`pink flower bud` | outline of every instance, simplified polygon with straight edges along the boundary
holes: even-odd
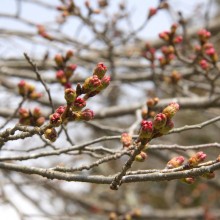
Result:
[[[33,93],[30,93],[29,98],[33,100],[36,100],[42,97],[42,93],[35,92],[31,92]]]
[[[58,136],[58,135],[55,129],[53,128],[49,128],[45,130],[44,134],[45,138],[51,141],[52,142],[56,141],[56,140]]]
[[[83,85],[83,90],[85,93],[94,91],[95,90],[101,85],[101,81],[98,77],[97,75],[94,75],[86,79]]]
[[[102,79],[107,71],[107,67],[102,63],[100,61],[100,64],[99,62],[93,72],[93,75],[97,75],[99,79]]]
[[[57,127],[61,125],[62,121],[61,115],[57,113],[53,113],[55,114],[50,115],[49,120],[50,118],[50,124],[55,127]]]
[[[174,102],[170,103],[166,108],[165,107],[162,113],[166,115],[168,119],[169,118],[172,118],[176,113],[179,109],[179,105],[180,104]]]
[[[202,69],[204,70],[208,70],[209,68],[209,64],[205,59],[201,59],[203,60],[200,60],[199,64]]]
[[[170,37],[170,32],[166,31],[165,31],[161,33],[160,32],[159,37],[165,41],[169,41]]]
[[[56,78],[59,79],[63,79],[61,78],[65,77],[65,74],[63,70],[58,70],[56,73]]]
[[[20,108],[19,111],[19,117],[22,118],[27,118],[31,115],[30,114],[28,110],[24,108]]]
[[[201,151],[199,152],[198,152],[193,156],[189,158],[188,163],[191,167],[197,166],[200,162],[204,161],[207,155],[203,152]]]
[[[182,36],[176,36],[173,41],[174,44],[178,44],[182,42],[183,40]]]
[[[184,163],[184,159],[185,160],[183,156],[179,156],[172,158],[167,164],[167,168],[170,169],[175,168],[180,166]]]
[[[98,87],[98,91],[99,91],[103,90],[109,86],[111,78],[108,76],[104,76],[101,80],[101,84],[99,88]]]
[[[151,137],[153,132],[153,123],[150,121],[143,120],[141,124],[141,127],[139,137],[141,139],[147,139]]]
[[[94,117],[94,112],[93,111],[89,109],[85,109],[84,111],[80,112],[80,119],[87,121],[89,121],[93,119]]]
[[[215,54],[216,53],[214,48],[213,47],[208,49],[204,52],[209,56],[211,56]]]
[[[32,113],[32,114],[35,118],[39,118],[42,114],[40,108],[36,107],[35,107]]]
[[[157,12],[157,8],[155,8],[151,7],[149,10],[148,15],[148,19],[155,15]]]
[[[147,154],[145,152],[141,151],[142,152],[135,157],[135,161],[140,162],[144,162],[146,160],[147,156]]]
[[[132,143],[132,139],[131,135],[130,135],[127,133],[123,133],[121,136],[121,143],[122,143],[124,148],[128,148]]]
[[[42,116],[37,119],[35,124],[37,124],[35,125],[39,127],[42,126],[44,124],[45,120],[46,119]]]
[[[154,118],[153,123],[154,128],[159,129],[164,126],[165,126],[167,119],[166,115],[162,113],[157,114]]]
[[[174,23],[171,27],[171,32],[173,35],[176,31],[178,27],[178,24]]]
[[[65,97],[67,104],[70,104],[74,102],[76,98],[76,91],[75,90],[71,88],[67,88],[66,90],[65,88]]]
[[[74,106],[74,110],[80,110],[86,106],[86,102],[83,98],[79,97],[77,97],[74,102],[73,104]]]
[[[62,115],[65,110],[66,110],[66,106],[59,106],[56,110],[55,112],[61,115]]]

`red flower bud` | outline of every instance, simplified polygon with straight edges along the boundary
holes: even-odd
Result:
[[[150,121],[143,120],[141,124],[141,127],[139,137],[141,139],[147,139],[151,137],[153,132],[153,123]]]
[[[204,70],[208,70],[209,68],[209,63],[204,59],[202,59],[199,63],[200,67]]]
[[[93,72],[93,75],[97,75],[99,79],[102,79],[107,71],[107,67],[102,63],[100,61],[100,64],[99,62]]]
[[[85,109],[84,111],[80,112],[80,119],[87,121],[92,120],[94,117],[94,112],[93,111],[89,109]]]
[[[148,15],[148,19],[149,19],[157,13],[157,8],[153,8],[152,6],[149,10]]]
[[[74,110],[80,111],[78,110],[80,110],[86,106],[86,102],[83,98],[79,97],[77,97],[74,102],[73,104],[74,106]]]
[[[110,83],[111,78],[108,76],[104,76],[101,80],[101,84],[97,89],[96,91],[101,91],[108,87]]]
[[[173,41],[174,44],[178,44],[182,42],[183,40],[182,36],[176,36]]]
[[[167,168],[170,169],[175,168],[180,166],[184,163],[184,159],[185,160],[183,156],[179,156],[172,158],[167,164]]]
[[[159,129],[164,126],[165,126],[167,119],[166,115],[162,113],[157,114],[154,118],[153,123],[154,128]]]
[[[56,110],[55,112],[61,115],[62,115],[66,108],[66,106],[59,106]]]
[[[63,70],[58,70],[56,73],[56,77],[57,79],[61,79],[65,77],[65,74]]]
[[[128,148],[132,143],[132,139],[131,135],[130,135],[127,133],[123,133],[121,136],[121,143],[122,143],[124,148]]]
[[[57,113],[53,113],[55,114],[50,115],[49,120],[50,118],[50,124],[55,127],[57,127],[61,125],[62,121],[61,115]]]
[[[85,93],[94,91],[95,90],[101,85],[101,80],[99,79],[97,75],[94,75],[86,79],[84,83],[82,89],[83,87],[83,90]]]

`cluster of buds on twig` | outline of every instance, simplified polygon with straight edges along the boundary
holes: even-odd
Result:
[[[38,92],[36,92],[35,87],[34,85],[30,84],[23,80],[22,80],[18,83],[18,87],[19,93],[22,97],[28,98],[34,100],[38,99],[38,98],[42,97],[42,94]]]
[[[173,24],[171,27],[170,31],[164,31],[159,34],[159,37],[163,40],[169,44],[167,45],[172,45],[181,43],[183,39],[181,35],[176,35],[176,31],[178,27],[178,24]]]
[[[172,169],[177,168],[182,166],[183,169],[189,169],[195,167],[196,167],[205,160],[207,156],[204,152],[201,151],[194,154],[194,155],[189,158],[186,164],[184,164],[185,158],[182,156],[178,156],[173,158],[167,163],[166,168],[168,169]],[[182,181],[186,183],[191,184],[195,182],[196,178],[194,177],[186,177],[188,178],[183,178]],[[202,175],[201,176],[207,179],[211,179],[215,177],[215,175],[213,171],[206,173]],[[218,158],[217,161],[219,161]]]
[[[151,118],[153,118],[156,114],[154,110],[153,109],[158,103],[159,102],[159,98],[157,97],[153,97],[155,98],[151,98],[147,100],[146,104],[147,106],[147,110],[146,108],[142,109],[142,118],[146,120],[146,119]]]
[[[66,88],[71,88],[70,78],[73,76],[75,69],[76,71],[77,65],[75,64],[68,64],[68,60],[69,62],[70,58],[72,58],[74,54],[72,50],[68,50],[65,55],[65,56],[60,55],[62,54],[56,54],[54,58],[56,65],[57,70],[56,75],[56,77],[60,84],[61,84]]]
[[[170,46],[163,46],[161,49],[161,51],[163,55],[158,58],[159,62],[161,67],[164,68],[165,66],[170,64],[171,62],[175,57],[175,50],[173,46],[169,45]]]
[[[48,40],[52,41],[53,39],[53,37],[49,34],[48,33],[45,28],[45,26],[41,25],[37,25],[38,33],[40,36]]]
[[[211,33],[205,29],[202,29],[197,32],[197,33],[200,43],[201,44],[194,46],[195,50],[198,55],[199,59],[198,58],[198,63],[202,70],[208,71],[214,63],[214,66],[218,60],[218,55],[215,49],[213,44],[209,42],[211,35]]]
[[[45,119],[42,115],[42,113],[40,109],[36,107],[37,108],[35,108],[31,111],[24,108],[20,108],[19,111],[19,123],[26,126],[35,126],[39,127],[44,124],[45,120]]]
[[[94,119],[94,112],[89,109],[85,109],[87,99],[92,97],[99,93],[103,90],[109,85],[110,81],[110,77],[105,75],[107,71],[107,67],[103,63],[99,63],[96,67],[93,72],[93,76],[87,78],[83,84],[84,85],[77,84],[76,89],[70,88],[66,88],[64,95],[66,102],[66,106],[61,106],[57,108],[55,112],[49,116],[49,127],[53,128],[55,127],[59,127],[60,125],[69,121],[88,121]],[[56,137],[54,129],[47,131],[48,134],[44,137],[50,140],[54,141],[55,137]],[[53,138],[50,139],[50,133]]]

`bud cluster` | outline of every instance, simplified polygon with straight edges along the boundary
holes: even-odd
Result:
[[[56,65],[57,68],[56,77],[60,84],[61,84],[66,88],[70,88],[71,86],[70,79],[73,75],[75,70],[76,70],[77,66],[76,64],[67,64],[68,60],[69,62],[70,58],[72,58],[74,54],[72,50],[68,50],[65,55],[65,56],[60,55],[62,54],[56,54],[54,58]]]
[[[23,80],[21,80],[18,84],[18,90],[20,95],[24,97],[26,97],[30,99],[35,100],[43,96],[42,95],[42,94],[37,92],[36,93],[35,86],[31,84],[30,84]]]
[[[42,115],[42,113],[40,109],[36,107],[37,108],[35,108],[31,111],[24,108],[20,108],[19,111],[19,123],[26,126],[35,126],[39,127],[44,124],[45,120],[45,119]]]
[[[76,7],[74,3],[74,1],[62,1],[63,5],[57,6],[57,10],[62,12],[62,14],[61,14],[63,18],[65,18],[69,16],[73,13],[75,12],[73,11],[77,8]]]
[[[142,56],[148,60],[150,61],[152,67],[154,67],[154,63],[156,58],[155,55],[156,49],[153,47],[148,43],[147,44],[146,42],[145,47],[142,52]]]
[[[64,93],[64,97],[66,101],[66,105],[58,107],[55,112],[49,116],[49,128],[59,127],[60,125],[69,121],[88,121],[94,119],[94,112],[88,108],[84,109],[86,106],[86,100],[91,97],[99,93],[109,85],[110,81],[110,77],[104,75],[107,71],[107,67],[103,63],[99,63],[94,70],[93,75],[87,78],[82,86],[79,84],[77,84],[76,89],[70,88],[66,88]],[[64,64],[72,55],[69,50],[65,57],[59,56],[56,62],[58,66],[65,66]],[[50,130],[47,135],[46,133],[44,138],[51,140],[48,134],[54,134],[56,132]],[[85,95],[82,97],[83,93]],[[51,135],[54,137],[55,135]]]

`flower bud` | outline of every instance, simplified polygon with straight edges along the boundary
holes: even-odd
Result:
[[[209,68],[209,64],[205,59],[201,59],[203,60],[200,60],[199,64],[202,69],[204,70],[208,70]]]
[[[65,110],[66,110],[66,106],[59,106],[56,110],[55,112],[61,115],[62,115]]]
[[[29,98],[33,100],[36,100],[42,97],[42,93],[35,92],[31,92],[33,93],[30,93]]]
[[[99,79],[102,79],[107,71],[107,67],[102,63],[100,61],[100,64],[99,62],[93,72],[93,75],[97,75]]]
[[[176,113],[179,109],[179,104],[178,104],[174,102],[171,103],[164,109],[162,113],[166,115],[168,119],[169,118],[172,118]]]
[[[44,133],[45,138],[51,141],[51,142],[55,142],[58,136],[57,132],[56,132],[55,128],[49,128],[45,130]]]
[[[19,94],[23,96],[25,96],[27,93],[27,86],[25,85],[27,85],[26,81],[22,80],[18,83]]]
[[[189,177],[182,179],[183,182],[189,184],[193,184],[194,183],[196,179],[193,177]]]
[[[28,110],[24,108],[20,108],[19,111],[19,117],[22,118],[27,118],[31,115],[30,114]]]
[[[140,141],[142,139],[147,139],[151,137],[153,132],[153,123],[150,121],[143,120],[141,124],[141,128],[139,134]]]
[[[74,102],[73,105],[75,106],[73,107],[75,111],[76,110],[79,111],[80,110],[86,106],[86,102],[83,98],[79,97],[77,97]]]
[[[60,126],[62,122],[62,118],[61,118],[60,114],[56,113],[52,113],[54,114],[50,115],[49,120],[50,118],[50,124],[55,127],[56,127]]]
[[[101,81],[98,77],[97,75],[94,75],[86,79],[82,87],[82,88],[85,93],[90,92],[95,90],[101,85]]]
[[[149,19],[157,13],[157,8],[153,8],[152,6],[149,10],[148,15],[148,19]]]
[[[110,79],[111,80],[109,76],[104,76],[101,80],[101,84],[97,89],[96,91],[101,91],[108,87],[110,83]]]
[[[68,50],[66,53],[66,60],[69,60],[72,56],[73,58],[74,52],[72,50]]]
[[[166,123],[167,119],[166,115],[162,113],[157,114],[154,118],[153,123],[154,128],[159,129],[162,127],[164,127]]]
[[[160,32],[159,37],[165,41],[169,41],[170,39],[170,32],[169,31],[165,31],[161,33]]]
[[[35,118],[39,118],[42,114],[40,108],[36,107],[35,107],[32,113],[32,114]]]
[[[135,157],[135,161],[140,162],[144,162],[147,157],[147,154],[145,152],[141,151],[142,152]]]
[[[37,119],[35,124],[37,124],[35,125],[39,127],[44,124],[45,120],[46,119],[42,116]]]
[[[89,121],[93,119],[94,117],[94,112],[93,111],[89,109],[85,109],[84,111],[80,112],[80,119],[85,121]]]
[[[178,156],[173,158],[168,162],[166,167],[169,169],[175,168],[180,166],[184,163],[184,159],[185,160],[183,156]]]
[[[131,146],[130,145],[132,144],[132,139],[131,135],[130,135],[127,133],[123,133],[121,136],[121,143],[123,144],[123,148],[127,148]]]
[[[201,152],[198,152],[193,156],[189,158],[188,162],[189,166],[193,167],[196,166],[201,162],[205,160],[206,156],[207,156],[204,152],[200,151]]]
[[[167,119],[167,121],[164,127],[160,128],[159,131],[161,135],[164,135],[168,133],[174,126],[174,124],[172,120],[171,119]]]
[[[55,61],[57,66],[59,66],[57,67],[63,66],[64,62],[63,58],[61,54],[56,54],[54,58]]]
[[[66,90],[65,88],[65,99],[68,105],[69,104],[70,104],[74,102],[76,98],[76,91],[75,90],[71,88],[67,88]]]
[[[183,40],[182,36],[176,36],[173,40],[174,45],[175,44],[178,44],[182,42]]]

